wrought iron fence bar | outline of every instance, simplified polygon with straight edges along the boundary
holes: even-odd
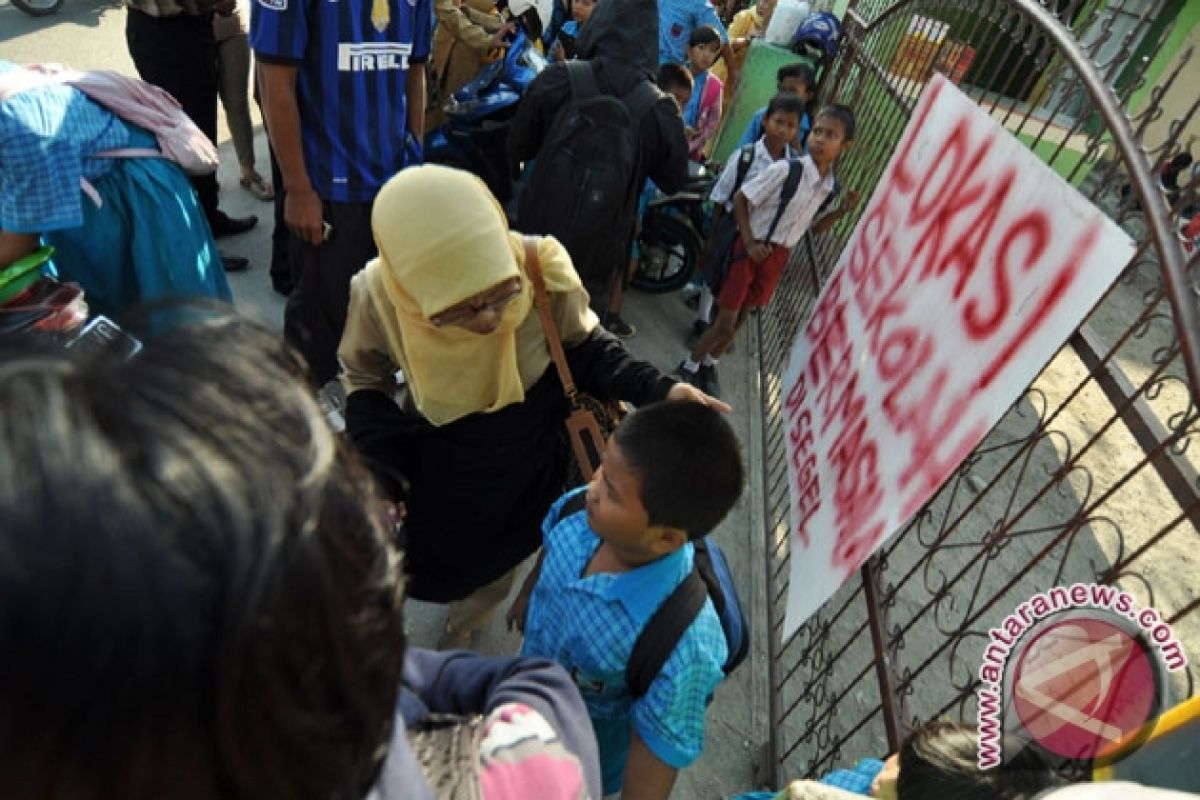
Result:
[[[1127,555],[1123,555],[1119,560],[1110,565],[1100,579],[1104,583],[1112,582],[1124,574],[1126,569],[1157,544],[1173,532],[1183,521],[1194,518],[1195,514],[1200,513],[1200,500],[1189,507],[1184,507],[1180,515],[1169,524],[1165,526]]]
[[[840,757],[841,747],[849,741],[879,713],[880,706],[875,706],[864,716],[843,736],[832,744],[827,750],[825,755],[818,761],[811,763],[808,770],[808,774],[814,776],[836,766],[835,759]]]
[[[1078,78],[1088,91],[1113,135],[1115,144],[1130,172],[1131,183],[1144,208],[1150,208],[1152,203],[1162,203],[1156,184],[1127,116],[1096,66],[1079,47],[1071,32],[1036,0],[1009,0],[1034,20],[1055,43],[1063,57],[1068,59]],[[1184,263],[1182,249],[1172,230],[1166,225],[1166,215],[1150,214],[1146,220],[1159,251],[1160,263],[1179,332],[1183,359],[1189,376],[1193,398],[1200,399],[1200,311],[1190,293],[1183,267]]]
[[[1105,352],[1103,343],[1097,332],[1089,325],[1085,324],[1069,340],[1073,349],[1087,367],[1101,389],[1115,408],[1122,409],[1121,418],[1144,452],[1149,453],[1157,449],[1160,443],[1169,439],[1171,435],[1117,364],[1105,362],[1099,354]],[[1196,487],[1200,485],[1200,476],[1186,459],[1174,459],[1169,452],[1160,452],[1154,459],[1150,463],[1181,508],[1193,508],[1190,520],[1200,530],[1200,509]]]
[[[915,106],[915,101],[907,100],[892,83],[890,74],[878,62],[871,53],[852,44],[853,49],[857,52],[859,60],[857,67],[865,68],[878,79],[887,96],[894,102],[896,106],[909,115]]]
[[[869,626],[868,622],[864,621],[847,637],[846,641],[830,659],[827,665],[810,678],[814,682],[826,676],[841,656],[843,656]],[[796,659],[796,663],[784,677],[784,683],[778,684],[781,688],[786,681],[794,675],[801,665],[812,657],[811,647],[810,650]]]
[[[965,633],[988,611],[1016,586],[1018,582],[1038,565],[1062,542],[1069,537],[1073,537],[1084,523],[1091,521],[1093,513],[1105,503],[1134,475],[1141,471],[1164,447],[1169,446],[1170,442],[1166,440],[1144,457],[1137,465],[1126,472],[1122,479],[1106,490],[1088,508],[1080,510],[1055,538],[1027,560],[1026,566],[1017,572],[998,590],[992,596],[989,601],[960,622],[956,634],[960,636]],[[913,679],[942,654],[948,645],[944,642],[910,674],[897,688],[901,692],[910,685]],[[961,570],[947,586],[955,584],[984,553],[980,553],[973,558],[968,566]],[[1017,520],[1013,520],[1000,531],[995,532],[992,536],[997,537],[1011,529]],[[1037,497],[1041,496],[1057,481],[1052,481],[1045,484]],[[1036,503],[1034,499],[1022,510],[1021,516]],[[1117,420],[1119,413],[1108,421],[1106,428]],[[957,641],[957,636],[947,636],[949,641]],[[1170,441],[1178,439],[1180,434],[1174,434]],[[928,604],[922,613],[930,608]]]
[[[1149,13],[1140,14],[1138,29],[1118,35],[1111,19],[1092,18],[1100,4],[1084,4],[1090,18],[1076,21],[1075,29],[1087,32],[1092,51],[1120,49],[1099,66],[1040,0],[987,0],[979,2],[851,2],[842,53],[822,74],[822,97],[877,110],[869,122],[879,153],[856,151],[839,176],[868,193],[887,163],[886,148],[900,136],[915,104],[917,84],[889,73],[891,53],[905,30],[904,13],[936,16],[939,7],[968,12],[955,34],[995,27],[991,40],[979,40],[976,64],[987,68],[987,55],[1025,52],[1023,63],[1040,67],[997,74],[1002,89],[1038,92],[1026,107],[997,91],[971,92],[978,106],[1006,107],[998,116],[1046,152],[1052,165],[1082,149],[1080,160],[1061,170],[1073,181],[1087,168],[1096,199],[1125,168],[1132,190],[1118,212],[1118,223],[1140,204],[1148,227],[1121,287],[1128,292],[1150,246],[1158,256],[1163,288],[1144,292],[1138,321],[1124,328],[1111,348],[1086,329],[1076,336],[1092,353],[1075,352],[1089,375],[1066,386],[1067,398],[1033,386],[1021,398],[1032,406],[1030,421],[996,433],[969,458],[989,471],[1002,464],[982,491],[972,479],[973,498],[965,490],[971,462],[883,550],[860,570],[861,580],[831,615],[832,600],[786,640],[780,641],[791,560],[788,520],[786,431],[780,423],[782,378],[791,344],[849,234],[853,219],[842,222],[833,236],[806,238],[792,255],[777,307],[759,317],[764,453],[769,460],[763,492],[766,547],[772,727],[768,751],[778,786],[790,761],[803,746],[808,773],[841,757],[840,751],[869,725],[880,725],[878,734],[895,742],[905,726],[904,700],[918,690],[932,689],[931,705],[941,705],[945,689],[955,696],[941,709],[966,712],[974,683],[970,670],[963,671],[960,650],[981,634],[972,627],[1013,590],[1031,582],[1035,569],[1057,565],[1059,580],[1068,555],[1085,530],[1118,524],[1101,510],[1138,475],[1156,475],[1182,510],[1176,521],[1159,529],[1126,556],[1123,540],[1112,567],[1093,561],[1089,569],[1107,582],[1140,578],[1154,597],[1152,587],[1138,573],[1120,574],[1184,523],[1195,524],[1200,507],[1178,444],[1195,435],[1195,409],[1161,423],[1155,393],[1183,366],[1191,399],[1198,397],[1199,306],[1191,297],[1184,260],[1153,170],[1122,105],[1145,80],[1146,64],[1138,64],[1119,97],[1104,84],[1145,31]],[[1148,376],[1135,387],[1116,359],[1130,337],[1143,337],[1158,316],[1176,323],[1180,345],[1157,347]],[[1129,428],[1142,456],[1105,490],[1086,465],[1110,431]],[[1070,404],[1102,396],[1107,404],[1104,424],[1078,449],[1071,436],[1050,426],[1070,413]],[[1063,521],[1045,525],[1033,512],[1051,502],[1049,494],[1075,484],[1077,475],[1089,481],[1085,492]],[[923,647],[914,653],[915,670],[904,662],[904,637],[922,617],[937,628],[929,656]],[[1011,541],[1033,543],[1032,552],[971,585],[972,570],[982,569]],[[1149,108],[1136,119],[1138,135],[1158,116],[1165,89],[1181,73],[1182,63],[1151,90]],[[1033,473],[1043,446],[1067,447],[1060,466],[1045,479]],[[860,718],[837,720],[845,706],[860,710],[863,681],[875,685],[881,699]],[[975,538],[974,514],[982,508],[1000,514],[998,523]],[[1045,146],[1063,110],[1074,113],[1056,147]],[[942,689],[930,668],[935,663],[950,664],[951,682]],[[966,551],[935,570],[930,550]],[[889,629],[888,617],[902,597],[906,619]],[[1187,617],[1200,607],[1198,598],[1170,616],[1170,623]],[[1162,478],[1160,465],[1173,463],[1182,470],[1178,479]],[[898,584],[887,577],[890,556],[903,576]],[[870,633],[874,658],[865,664],[864,630]],[[1111,146],[1114,158],[1096,162],[1100,149]],[[1016,486],[1006,498],[994,494],[1009,484]],[[1170,139],[1176,141],[1181,125],[1171,122]],[[980,507],[988,493],[1001,502]],[[1094,378],[1099,392],[1082,394]],[[1065,85],[1063,76],[1075,79],[1079,90]],[[912,580],[924,570],[925,587]],[[1082,5],[1074,0],[1067,21]],[[963,532],[976,542],[959,544]]]
[[[1186,617],[1194,611],[1200,608],[1200,596],[1197,596],[1182,609],[1167,619],[1168,624],[1175,624],[1180,620]]]
[[[784,759],[803,741],[813,734],[819,724],[824,722],[826,718],[835,714],[838,707],[854,687],[860,683],[871,671],[872,664],[868,664],[854,676],[852,680],[848,681],[845,689],[834,697],[826,704],[826,708],[809,720],[807,726],[797,739],[797,743],[784,754]],[[799,704],[803,698],[799,697],[791,705],[781,719],[785,719]]]
[[[889,748],[888,752],[896,752],[899,748],[901,737],[898,725],[896,709],[897,700],[891,663],[884,640],[885,616],[879,602],[877,587],[879,579],[878,557],[871,557],[861,568],[860,575],[866,602],[870,635],[875,656],[876,676],[879,683],[883,718]]]

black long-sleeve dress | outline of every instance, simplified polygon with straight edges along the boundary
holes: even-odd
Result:
[[[567,406],[553,363],[526,391],[525,400],[491,413],[475,413],[441,426],[434,426],[409,403],[397,404],[386,390],[349,387],[346,417],[348,435],[390,494],[406,500],[408,511],[405,528],[409,596],[426,601],[448,602],[460,599],[503,575],[535,551],[541,541],[541,523],[546,511],[563,490],[570,450],[562,432]],[[576,340],[564,334],[566,356],[578,387],[596,397],[620,399],[638,406],[664,399],[675,382],[651,364],[633,358],[619,340],[596,326]],[[344,369],[390,374],[396,365],[384,356],[382,334],[373,330],[365,301],[352,286],[351,319],[340,352]],[[585,311],[586,298],[566,303],[552,296],[552,303],[562,315]],[[353,351],[364,355],[356,365]]]

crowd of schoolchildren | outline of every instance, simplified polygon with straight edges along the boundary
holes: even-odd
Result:
[[[509,151],[533,166],[511,230],[507,213],[474,175],[420,163],[428,97],[445,98],[511,31],[474,3],[314,3],[259,0],[248,32],[276,176],[271,187],[239,146],[243,185],[265,199],[278,192],[287,301],[285,342],[216,312],[196,310],[167,327],[145,316],[143,349],[133,358],[6,345],[0,388],[0,552],[0,797],[307,797],[664,798],[703,748],[706,710],[720,682],[745,654],[744,618],[721,551],[709,537],[742,495],[745,467],[715,370],[750,312],[769,304],[792,249],[807,231],[820,233],[857,205],[858,193],[835,179],[835,163],[856,137],[855,113],[844,105],[817,106],[812,68],[798,63],[778,70],[778,94],[755,115],[715,185],[713,223],[698,278],[690,350],[672,377],[630,354],[621,340],[634,332],[619,316],[642,194],[677,191],[693,163],[706,162],[750,43],[770,20],[772,0],[738,13],[728,31],[704,0],[575,0],[548,47],[554,63],[533,82],[512,124]],[[59,248],[59,274],[82,282],[99,309],[117,316],[150,299],[231,296],[211,234],[243,224],[220,216],[210,178],[201,180],[200,202],[176,164],[114,151],[156,145],[145,131],[66,83],[11,81],[0,97],[0,269],[47,243]],[[229,3],[161,0],[131,9],[130,38],[165,66],[171,47],[194,59],[213,41],[211,18]],[[561,427],[576,390],[639,407],[617,424],[590,479],[563,494],[574,456]],[[522,564],[537,555],[506,616],[525,635],[520,658],[484,657],[464,650],[511,593]],[[404,646],[404,597],[449,605],[441,653]],[[345,438],[328,429],[312,391],[338,376],[345,395]],[[615,174],[565,175],[562,152],[585,161],[599,130]],[[210,102],[173,76],[184,110]]]

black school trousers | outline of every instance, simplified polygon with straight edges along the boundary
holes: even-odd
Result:
[[[128,48],[140,78],[167,91],[178,100],[184,111],[211,141],[217,142],[217,107],[218,99],[217,46],[213,35],[212,14],[155,17],[130,7],[127,12],[126,37]],[[189,176],[210,226],[216,217],[218,206],[218,186],[216,174],[202,176]]]
[[[285,307],[284,338],[303,355],[309,366],[311,379],[318,388],[336,377],[338,372],[337,351],[347,317],[351,278],[377,255],[371,224],[372,203],[336,203],[323,201],[323,219],[332,226],[329,239],[315,247],[292,234],[288,240],[287,251],[295,284]]]

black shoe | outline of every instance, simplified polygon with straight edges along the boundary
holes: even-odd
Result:
[[[242,272],[248,270],[249,266],[249,262],[247,258],[237,256],[233,256],[225,253],[219,252],[220,257],[223,263],[226,272]]]
[[[720,398],[720,385],[717,373],[716,367],[712,365],[701,365],[697,374],[698,378],[697,387],[702,391],[714,397]]]
[[[258,217],[253,215],[242,218],[233,218],[222,212],[218,211],[210,221],[210,225],[214,238],[219,238],[241,234],[251,230],[258,222]]]
[[[696,319],[686,338],[686,345],[689,349],[694,347],[710,326],[702,320]]]
[[[700,389],[700,383],[699,372],[693,372],[686,369],[682,361],[673,374],[679,381],[693,386]]]
[[[285,298],[289,297],[293,290],[294,286],[290,280],[283,280],[272,278],[271,282],[273,291]]]
[[[636,328],[623,320],[618,314],[609,313],[605,317],[603,324],[606,329],[615,336],[624,339],[632,338],[636,333]]]

